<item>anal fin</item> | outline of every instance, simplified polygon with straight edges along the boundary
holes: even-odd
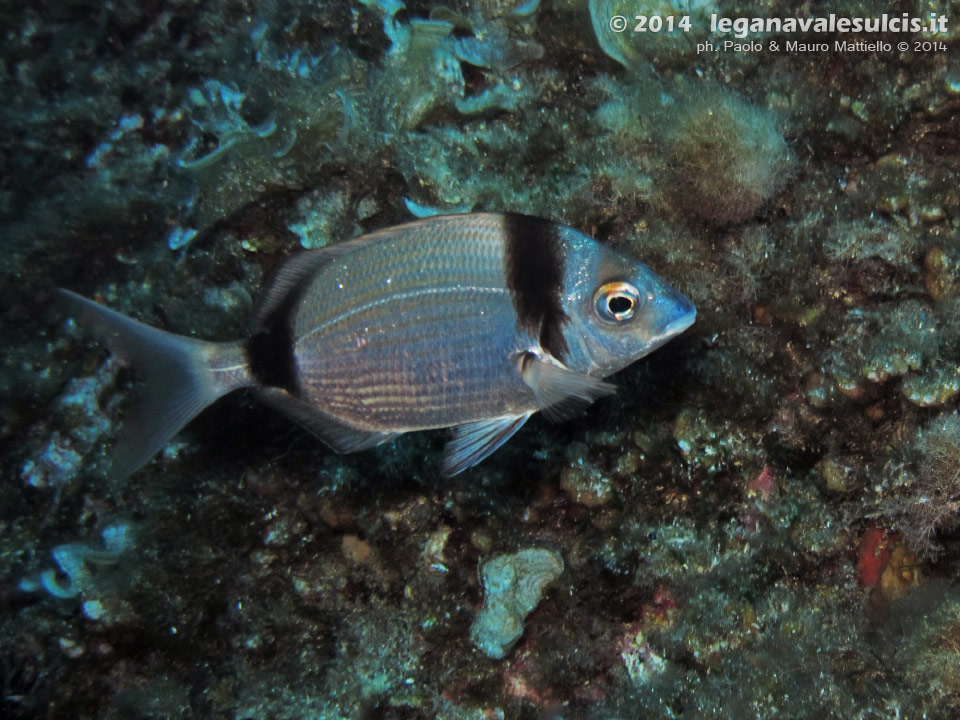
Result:
[[[263,402],[291,418],[320,439],[336,452],[345,454],[368,449],[389,441],[403,434],[402,432],[383,432],[362,430],[350,427],[324,413],[308,403],[295,397],[284,390],[276,388],[256,388],[256,394]]]
[[[463,424],[455,428],[455,437],[444,447],[442,471],[445,476],[453,476],[480,462],[497,450],[519,430],[533,413],[517,416],[509,416]]]

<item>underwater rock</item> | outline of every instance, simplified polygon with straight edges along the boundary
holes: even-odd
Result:
[[[960,252],[955,248],[943,248],[939,246],[934,246],[927,252],[924,262],[924,283],[928,293],[933,300],[937,301],[956,296],[960,290]]]
[[[836,458],[830,457],[825,458],[817,464],[816,469],[826,490],[835,493],[844,493],[861,488],[863,484],[862,469],[856,458],[852,457],[841,456]]]
[[[603,469],[593,464],[572,464],[561,472],[561,487],[573,501],[589,507],[599,507],[609,502],[613,496],[614,491],[611,479]]]
[[[471,626],[470,637],[475,646],[494,659],[502,659],[523,632],[523,621],[540,601],[545,587],[559,576],[564,568],[563,559],[556,553],[543,549],[527,549],[512,555],[500,555],[484,563],[481,570],[481,577],[485,591],[484,604]]]
[[[960,393],[960,368],[952,365],[935,367],[920,375],[912,375],[904,379],[901,389],[903,396],[912,403],[920,407],[934,407],[946,404]]]
[[[59,488],[74,479],[82,469],[85,456],[109,430],[111,425],[109,409],[101,407],[99,398],[104,391],[115,383],[121,365],[114,359],[109,359],[101,365],[95,374],[70,381],[56,401],[55,413],[68,420],[69,425],[51,433],[45,447],[32,455],[21,467],[21,477],[28,486],[39,488]]]
[[[761,456],[757,449],[759,445],[758,439],[733,426],[728,420],[718,420],[693,409],[686,409],[677,415],[673,428],[673,437],[686,462],[693,468],[708,475],[716,475],[731,465],[735,465],[750,455],[759,461]]]
[[[361,230],[352,220],[350,213],[350,198],[346,191],[338,189],[330,191],[320,190],[301,197],[297,204],[298,221],[288,224],[288,229],[299,237],[301,246],[306,249],[315,249],[323,247],[333,240],[347,236],[360,234]]]
[[[638,687],[648,684],[664,673],[667,669],[667,660],[653,650],[644,635],[642,629],[638,629],[634,632],[632,627],[619,642],[620,655],[631,681]]]
[[[902,388],[904,396],[913,403],[922,406],[942,404],[955,394],[955,369],[948,363],[935,362],[943,344],[935,314],[923,303],[911,299],[898,304],[871,311],[851,310],[846,314],[850,319],[835,343],[836,350],[831,355],[830,372],[840,391],[852,399],[859,399],[864,393],[863,380],[879,385],[896,378],[909,375]]]
[[[585,442],[576,441],[569,444],[565,452],[565,465],[560,473],[560,487],[572,501],[590,508],[601,507],[611,502],[625,486],[632,482],[641,462],[642,453],[634,443],[625,443],[621,434],[594,432],[588,434]]]

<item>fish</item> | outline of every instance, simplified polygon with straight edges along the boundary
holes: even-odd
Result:
[[[69,315],[142,375],[142,391],[131,403],[112,452],[111,476],[123,478],[138,470],[195,416],[225,394],[247,387],[265,404],[294,419],[340,454],[368,449],[414,431],[453,428],[453,436],[444,449],[440,471],[450,477],[481,462],[508,441],[537,411],[554,420],[566,419],[615,389],[604,379],[664,344],[693,324],[697,311],[689,299],[641,263],[624,256],[571,227],[540,218],[517,214],[473,213],[425,218],[292,256],[281,265],[256,302],[245,338],[234,342],[209,342],[156,329],[63,288],[54,293]]]

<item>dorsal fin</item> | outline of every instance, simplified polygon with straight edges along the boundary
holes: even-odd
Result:
[[[287,259],[266,283],[255,304],[249,330],[251,335],[270,330],[290,306],[290,295],[305,289],[305,284],[319,268],[326,264],[372,244],[393,238],[402,231],[414,231],[420,228],[463,219],[462,214],[431,217],[380,230],[342,242],[338,242],[325,247],[301,252]]]
[[[288,306],[292,295],[296,294],[303,289],[307,281],[320,267],[331,259],[330,255],[323,248],[299,253],[287,259],[267,282],[257,299],[250,322],[249,331],[252,336],[268,330],[276,324],[278,318]]]

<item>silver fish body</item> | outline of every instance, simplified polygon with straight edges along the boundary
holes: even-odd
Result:
[[[188,340],[144,326],[63,290],[60,296],[120,351],[168,387],[155,390],[150,405],[169,405],[171,364],[188,392],[179,392],[176,413],[160,410],[158,419],[140,418],[137,431],[122,434],[114,467],[127,474],[143,464],[174,433],[214,399],[238,387],[253,387],[264,401],[296,419],[338,451],[351,453],[411,431],[454,426],[456,435],[445,451],[443,472],[455,474],[489,456],[538,410],[559,418],[613,390],[602,379],[642,357],[688,327],[696,317],[693,304],[642,264],[616,253],[570,227],[522,215],[468,214],[429,218],[295,256],[282,267],[264,293],[252,320],[249,340],[221,345]],[[176,356],[181,356],[158,367],[157,355]]]

